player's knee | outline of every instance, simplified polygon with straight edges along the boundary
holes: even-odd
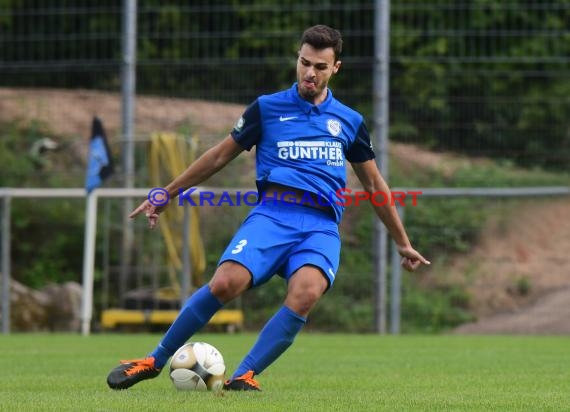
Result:
[[[321,289],[315,285],[310,285],[298,290],[289,293],[285,302],[287,306],[297,313],[302,316],[307,316],[312,309],[319,300],[322,295]]]
[[[305,301],[307,305],[311,305],[311,307],[315,305],[318,301],[322,295],[322,291],[321,291],[320,287],[319,287],[315,285],[310,286],[312,287],[307,288],[307,290],[303,292],[304,297],[304,301]]]
[[[212,294],[222,302],[226,303],[227,302],[234,298],[235,288],[234,283],[230,276],[214,276],[210,282],[209,285]]]
[[[248,272],[244,270],[240,270],[241,268],[229,265],[218,268],[218,269],[209,283],[209,286],[212,294],[222,302],[226,303],[243,293],[249,286],[251,281],[251,277]]]

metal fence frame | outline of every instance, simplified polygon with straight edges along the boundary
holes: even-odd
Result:
[[[85,230],[84,235],[83,287],[81,317],[81,332],[84,336],[91,334],[91,328],[93,305],[93,275],[95,267],[95,244],[97,225],[97,206],[99,198],[143,198],[149,194],[150,188],[137,188],[133,189],[113,188],[96,189],[87,197],[84,188],[52,189],[0,188],[0,196],[2,200],[1,263],[0,267],[2,272],[1,289],[2,306],[1,304],[2,334],[10,334],[10,286],[11,280],[10,257],[11,201],[15,198],[86,198]],[[393,188],[393,192],[420,192],[422,197],[438,198],[467,197],[505,198],[570,196],[570,187],[554,186],[552,187],[491,188]],[[400,331],[400,321],[401,269],[396,248],[392,246],[391,301],[390,333],[397,335]],[[192,196],[200,196],[201,191],[219,195],[224,192],[235,196],[237,192],[256,191],[252,189],[230,189],[203,187],[197,187]],[[185,261],[184,270],[184,277],[189,278],[189,264]],[[403,207],[398,206],[399,213],[404,220]],[[189,238],[185,236],[185,243]]]

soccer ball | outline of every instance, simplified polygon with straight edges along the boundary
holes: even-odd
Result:
[[[224,380],[225,366],[224,360],[221,353],[213,346],[207,343],[201,342],[189,342],[179,348],[173,356],[170,363],[170,377],[175,387],[179,390],[188,391],[197,390],[201,391],[210,390],[217,391],[222,389]]]

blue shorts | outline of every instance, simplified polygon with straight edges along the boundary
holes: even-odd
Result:
[[[219,265],[226,261],[236,261],[248,269],[252,276],[252,286],[257,286],[269,280],[276,273],[287,280],[302,266],[311,265],[319,268],[327,278],[330,288],[334,281],[339,264],[341,243],[337,225],[333,216],[324,211],[299,204],[273,204],[267,203],[256,206],[249,214],[232,239],[219,261]]]

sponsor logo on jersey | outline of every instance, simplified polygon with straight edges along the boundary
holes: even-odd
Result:
[[[287,160],[301,160],[305,159],[312,160],[326,160],[326,164],[329,166],[344,166],[344,157],[341,142],[333,141],[282,141],[277,142],[278,156],[280,159]]]

